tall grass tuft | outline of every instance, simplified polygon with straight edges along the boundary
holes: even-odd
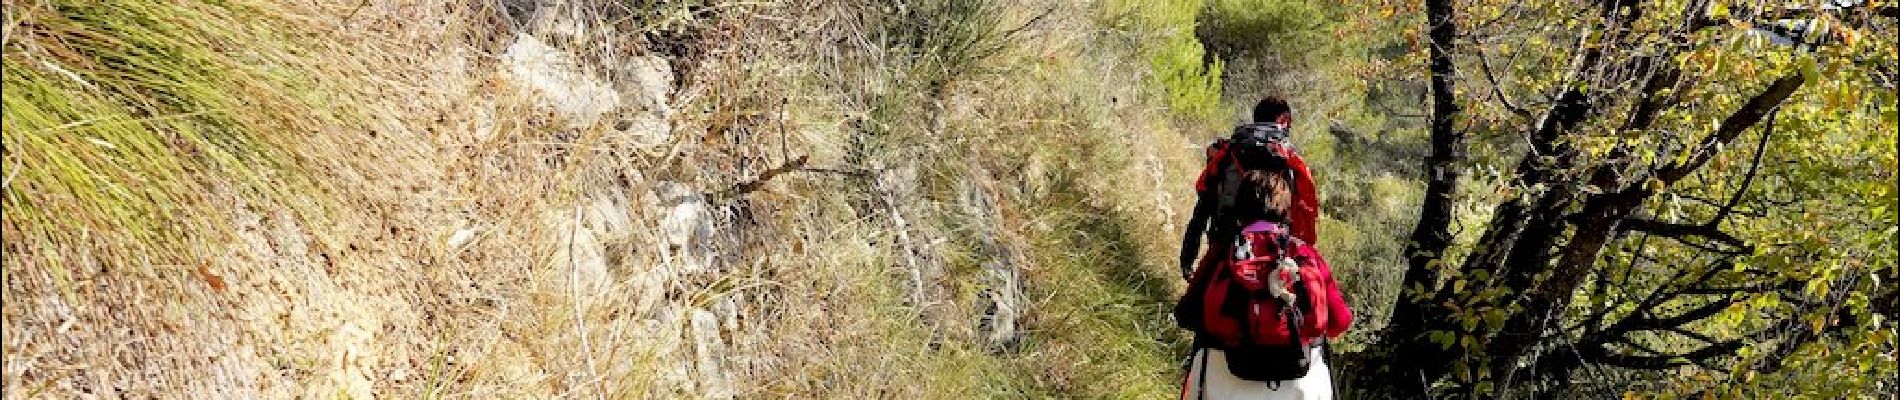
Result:
[[[172,264],[198,256],[191,251],[226,231],[227,223],[209,192],[226,191],[290,199],[300,185],[286,149],[326,117],[321,106],[296,93],[318,84],[287,61],[297,57],[294,40],[273,11],[252,2],[86,2],[12,1],[5,3],[8,33],[4,49],[4,157],[6,172],[3,201],[7,242],[10,272],[23,263],[58,271],[81,259],[107,264]]]

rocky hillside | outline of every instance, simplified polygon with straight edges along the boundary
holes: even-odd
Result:
[[[4,397],[224,397],[475,398],[799,397],[803,398],[1154,397],[1171,395],[1185,342],[1164,313],[1177,288],[1171,257],[1187,201],[1182,189],[1200,160],[1196,145],[1230,122],[1214,98],[1180,89],[1205,71],[1156,73],[1165,46],[1193,42],[1192,19],[1161,18],[1147,1],[1047,5],[1037,1],[804,2],[568,1],[237,1],[143,5],[7,0],[5,4]]]

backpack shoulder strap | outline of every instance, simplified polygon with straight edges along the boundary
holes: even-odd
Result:
[[[1213,199],[1208,185],[1211,178],[1220,175],[1222,165],[1228,157],[1227,152],[1229,148],[1227,139],[1217,139],[1206,147],[1206,165],[1195,183],[1196,200],[1183,237],[1179,263],[1183,278],[1191,278],[1194,264],[1200,250],[1202,236],[1206,230],[1208,221],[1213,215],[1218,205],[1218,201]]]
[[[1229,143],[1228,139],[1218,139],[1208,145],[1206,149],[1206,160],[1205,165],[1195,184],[1195,191],[1200,192],[1205,192],[1209,190],[1208,186],[1211,179],[1220,174],[1224,164],[1228,160]]]
[[[1210,142],[1208,146],[1206,147],[1207,157],[1211,160],[1217,152],[1224,152],[1227,148],[1230,139],[1226,138],[1217,138]]]

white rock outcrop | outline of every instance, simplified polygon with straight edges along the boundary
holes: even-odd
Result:
[[[615,71],[615,79],[624,95],[626,102],[620,121],[615,127],[621,136],[636,146],[647,147],[656,146],[670,140],[673,134],[670,119],[673,113],[670,103],[670,97],[674,89],[674,71],[665,59],[653,56],[636,56],[619,63]]]
[[[592,125],[620,106],[621,97],[610,82],[585,70],[568,52],[552,46],[532,35],[518,35],[501,57],[502,72],[510,81],[530,90],[541,102],[561,114],[572,127],[579,128]]]
[[[714,233],[712,210],[708,205],[704,195],[687,185],[675,182],[661,182],[656,189],[657,204],[664,214],[660,226],[664,242],[662,247],[665,263],[682,275],[699,273],[711,269],[714,256],[711,244]]]
[[[500,61],[502,76],[544,105],[557,113],[570,129],[584,129],[599,126],[606,130],[608,143],[650,148],[668,142],[673,135],[671,97],[674,90],[674,72],[664,58],[646,55],[636,56],[608,54],[596,63],[605,65],[589,65],[571,52],[536,35],[521,33],[505,51]]]
[[[688,332],[694,345],[695,361],[695,374],[700,395],[704,398],[713,399],[730,399],[735,397],[736,393],[722,363],[726,356],[726,346],[721,333],[719,320],[713,312],[703,309],[692,309],[690,317],[690,328]]]
[[[569,273],[564,277],[581,289],[594,290],[602,287],[611,279],[609,267],[618,260],[609,251],[616,244],[630,240],[633,224],[628,197],[615,189],[593,197],[589,200],[563,211],[550,212],[546,217],[547,226],[557,239],[553,266]]]

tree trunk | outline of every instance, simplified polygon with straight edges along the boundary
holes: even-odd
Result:
[[[1726,119],[1680,161],[1633,172],[1627,148],[1614,149],[1609,157],[1593,160],[1565,137],[1616,104],[1592,94],[1619,89],[1606,82],[1643,82],[1618,130],[1642,130],[1676,100],[1659,94],[1676,85],[1679,76],[1665,56],[1611,57],[1604,52],[1624,37],[1643,10],[1632,0],[1602,0],[1595,27],[1602,35],[1585,35],[1552,104],[1526,131],[1530,152],[1518,163],[1513,185],[1526,193],[1497,206],[1476,246],[1462,261],[1443,258],[1453,238],[1450,230],[1465,148],[1464,135],[1452,126],[1461,112],[1451,89],[1457,73],[1452,56],[1457,35],[1451,0],[1425,0],[1428,26],[1432,154],[1426,159],[1427,185],[1419,220],[1406,247],[1407,266],[1402,293],[1379,343],[1360,356],[1363,361],[1351,388],[1355,397],[1402,398],[1499,396],[1520,382],[1545,381],[1550,372],[1565,373],[1569,368],[1518,370],[1519,363],[1539,363],[1531,353],[1562,318],[1575,291],[1592,271],[1619,228],[1646,200],[1701,166],[1800,86],[1798,76],[1782,77]],[[1623,360],[1597,346],[1569,356]],[[1447,383],[1451,386],[1434,391],[1431,385]],[[1656,361],[1630,358],[1628,364]],[[1652,179],[1662,184],[1660,189],[1646,182]]]
[[[1452,80],[1457,75],[1450,52],[1457,34],[1452,18],[1452,0],[1425,0],[1430,40],[1429,56],[1431,116],[1430,126],[1431,152],[1426,161],[1428,182],[1419,220],[1405,249],[1408,267],[1403,282],[1437,282],[1444,250],[1451,244],[1452,234],[1450,230],[1461,171],[1459,166],[1465,159],[1465,136],[1452,125],[1460,111],[1452,92]],[[1430,296],[1433,288],[1428,285],[1406,288],[1396,305],[1380,348],[1390,351],[1372,355],[1365,373],[1358,374],[1356,388],[1363,390],[1359,398],[1421,398],[1427,396],[1430,384],[1443,375],[1443,363],[1452,353],[1428,340],[1426,333],[1452,323],[1438,302],[1411,301],[1413,297]]]

